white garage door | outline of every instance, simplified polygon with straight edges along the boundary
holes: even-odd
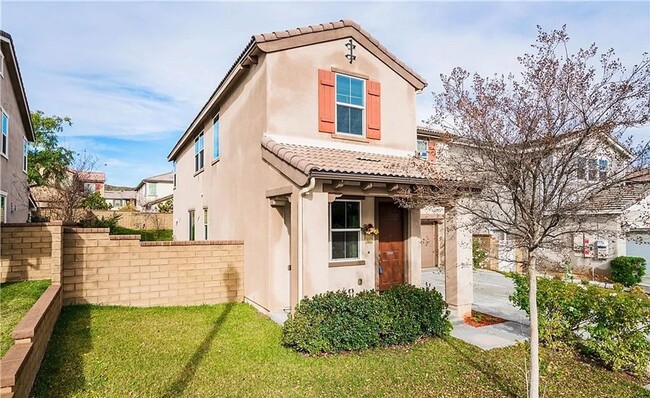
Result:
[[[628,236],[626,251],[628,256],[642,257],[646,259],[646,276],[643,281],[650,282],[650,233],[645,233],[629,233]]]

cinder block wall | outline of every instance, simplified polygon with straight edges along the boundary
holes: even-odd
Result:
[[[118,211],[114,211],[108,210],[104,211],[98,210],[93,210],[93,213],[99,218],[104,217],[106,220],[114,215],[119,215],[118,225],[125,228],[136,229],[173,229],[173,213],[157,213]]]
[[[139,242],[139,236],[109,236],[108,229],[66,228],[64,233],[63,250],[63,283],[64,304],[87,303],[140,306],[210,304],[243,300],[243,241],[153,242]]]
[[[53,259],[56,266],[61,265],[56,260],[57,254],[60,258],[61,253],[55,249],[60,246],[62,222],[51,222],[49,223],[15,224],[4,224],[0,226],[1,233],[0,246],[0,282],[5,282],[44,279],[53,279],[54,284],[61,280],[53,277],[51,275],[57,271],[52,269]]]

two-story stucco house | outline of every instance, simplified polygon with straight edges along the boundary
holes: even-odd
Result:
[[[171,172],[144,178],[136,188],[136,209],[146,211],[157,210],[157,204],[165,201],[171,199],[174,191],[173,184],[173,173]]]
[[[30,214],[30,196],[27,178],[28,152],[28,142],[33,142],[34,137],[29,108],[23,84],[12,38],[8,33],[0,30],[0,95],[1,127],[0,156],[0,222],[13,223],[27,222]]]
[[[253,36],[220,84],[169,154],[169,160],[174,162],[174,237],[178,240],[244,240],[244,299],[267,314],[293,308],[300,298],[336,289],[386,289],[395,284],[420,284],[421,270],[420,235],[420,210],[399,208],[391,198],[399,188],[426,180],[406,166],[413,161],[416,144],[416,95],[426,87],[425,81],[353,21],[341,21]],[[471,238],[467,233],[457,232],[447,235],[448,302],[462,313],[471,307],[471,251],[466,244],[456,243]],[[468,278],[456,278],[453,271],[462,268]],[[378,235],[371,234],[371,226],[378,229]],[[470,267],[451,267],[462,263]]]

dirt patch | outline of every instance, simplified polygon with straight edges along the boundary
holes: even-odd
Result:
[[[464,318],[464,322],[469,325],[473,327],[480,327],[498,324],[506,322],[507,320],[491,315],[487,314],[477,311],[472,311],[471,315]]]

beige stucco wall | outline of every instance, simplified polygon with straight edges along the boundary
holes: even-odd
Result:
[[[0,154],[0,191],[7,196],[7,218],[4,222],[15,223],[27,222],[29,211],[28,198],[27,175],[22,169],[23,155],[23,144],[25,136],[25,127],[20,116],[15,88],[13,87],[5,59],[4,64],[4,77],[0,77],[1,95],[1,105],[4,111],[9,116],[8,159]],[[12,210],[15,205],[15,210]]]
[[[297,280],[296,236],[291,236],[290,231],[297,233],[297,187],[262,159],[261,139],[264,134],[282,135],[291,139],[311,141],[314,146],[332,142],[338,145],[353,145],[318,131],[318,70],[335,68],[368,76],[372,80],[381,82],[382,140],[354,144],[359,149],[412,153],[415,147],[415,89],[358,44],[357,59],[351,66],[345,57],[345,39],[258,56],[258,64],[253,64],[219,106],[220,121],[220,159],[213,163],[212,115],[203,128],[205,139],[205,170],[195,175],[193,141],[180,151],[177,161],[177,186],[174,192],[174,239],[185,240],[189,237],[189,210],[194,209],[196,213],[196,239],[203,239],[203,208],[207,206],[209,213],[208,239],[244,240],[244,298],[264,311],[277,311],[289,307],[289,289],[295,292]],[[315,190],[304,197],[304,223],[303,242],[304,252],[303,295],[310,295],[338,289],[370,289],[375,287],[375,244],[361,243],[365,266],[329,267],[328,195],[319,183]],[[292,201],[285,209],[272,208],[266,196],[267,190],[289,186],[293,188]],[[416,256],[416,261],[409,263],[411,274],[419,276],[419,243],[419,216],[415,213],[417,229],[412,228],[413,238],[407,242],[405,249]],[[374,199],[366,198],[362,203],[363,222],[374,222]],[[293,225],[286,218],[290,208]]]
[[[318,69],[331,70],[335,68],[342,71],[364,75],[370,79],[381,83],[381,140],[371,140],[363,145],[371,148],[376,147],[413,153],[416,145],[416,124],[415,91],[413,87],[358,43],[355,51],[356,59],[351,65],[345,57],[347,39],[314,45],[296,48],[266,55],[268,77],[267,82],[268,100],[268,133],[303,139],[310,139],[331,142],[339,142],[330,134],[318,132]]]

